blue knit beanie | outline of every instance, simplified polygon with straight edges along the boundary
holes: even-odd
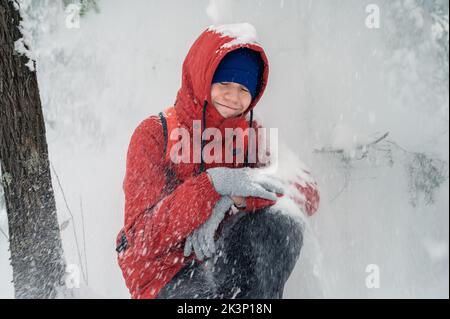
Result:
[[[256,97],[257,91],[261,76],[262,66],[262,60],[259,53],[253,50],[246,48],[240,48],[225,55],[217,68],[213,77],[212,84],[220,82],[234,82],[245,86],[250,92],[253,100]]]

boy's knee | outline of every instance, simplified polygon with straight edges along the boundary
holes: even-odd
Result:
[[[269,208],[249,214],[246,214],[239,218],[230,229],[228,235],[223,236],[222,244],[226,246],[225,251],[235,254],[238,251],[253,251],[253,257],[270,262],[272,260],[279,260],[280,258],[287,261],[291,260],[296,261],[300,253],[303,241],[302,227],[298,220],[278,210]]]
[[[268,278],[273,278],[274,282],[270,280],[265,281],[268,289],[277,283],[284,284],[292,272],[299,257],[303,242],[303,238],[302,227],[298,220],[280,211],[272,209],[266,209],[253,215],[254,219],[248,230],[246,230],[253,233],[252,243],[255,259],[256,257],[256,271],[266,275]]]
[[[279,298],[282,294],[284,285],[292,271],[299,257],[303,240],[302,227],[298,221],[282,212],[271,209],[266,209],[254,213],[241,215],[236,219],[220,242],[224,246],[219,248],[225,253],[219,257],[215,267],[218,272],[224,271],[223,276],[216,275],[223,282],[218,286],[226,294],[230,287],[239,287],[243,292],[239,297]]]
[[[303,241],[302,225],[294,218],[286,214],[279,210],[268,208],[256,213],[252,215],[253,219],[250,226],[249,231],[253,232],[255,237],[262,243],[270,244],[271,242],[280,248],[286,247],[290,247],[295,250],[299,250],[301,248]]]

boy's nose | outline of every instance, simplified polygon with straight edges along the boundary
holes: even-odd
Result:
[[[236,89],[232,88],[228,90],[227,89],[226,95],[227,99],[232,102],[236,104],[240,103],[239,102],[239,91]]]

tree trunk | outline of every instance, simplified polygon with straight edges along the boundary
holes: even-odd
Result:
[[[36,74],[26,66],[28,58],[15,52],[14,43],[23,36],[18,28],[21,17],[11,0],[0,0],[0,159],[9,228],[11,260],[16,298],[56,298],[64,283],[65,265],[53,191],[52,187],[44,122]]]

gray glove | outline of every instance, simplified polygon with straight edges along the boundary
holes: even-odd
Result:
[[[257,169],[247,168],[233,168],[217,167],[206,170],[207,174],[211,177],[212,183],[216,191],[223,196],[257,197],[275,201],[277,197],[274,193],[284,194],[283,184],[278,180],[270,176],[263,173]]]
[[[205,257],[210,258],[215,252],[214,235],[219,225],[224,218],[226,212],[230,209],[234,202],[229,196],[222,196],[216,204],[211,215],[208,220],[197,229],[193,233],[187,237],[184,248],[184,256],[187,257],[191,254],[193,248],[198,259],[202,261]]]

